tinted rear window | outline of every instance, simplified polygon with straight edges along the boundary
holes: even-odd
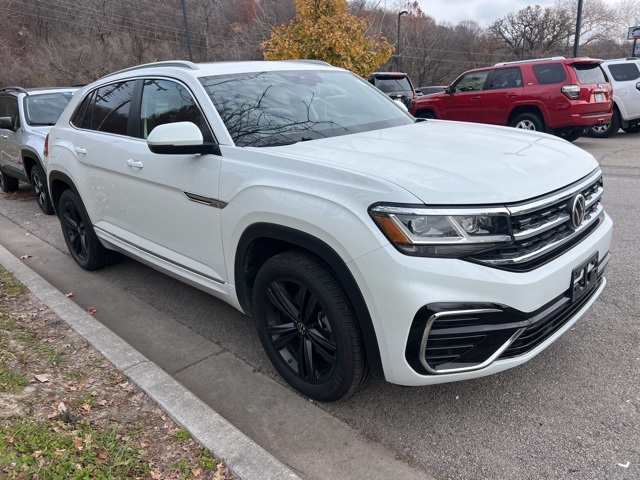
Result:
[[[572,67],[576,74],[579,84],[591,84],[604,83],[609,82],[604,72],[599,64],[573,64]]]
[[[540,64],[532,66],[535,77],[540,84],[551,84],[563,82],[566,78],[566,74],[563,65],[559,63],[553,63],[551,64]]]
[[[640,70],[635,62],[625,62],[627,63],[615,64],[609,64],[609,70],[611,74],[616,81],[628,81],[635,80],[640,78]]]
[[[387,77],[375,78],[375,86],[382,91],[387,94],[397,92],[406,92],[412,90],[410,83],[406,77],[395,78]]]

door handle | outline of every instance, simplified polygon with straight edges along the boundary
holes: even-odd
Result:
[[[83,155],[87,153],[87,150],[85,148],[77,147],[75,149],[76,154],[77,153]]]
[[[143,168],[143,162],[136,160],[132,159],[128,159],[127,162],[128,165],[132,168],[136,170]]]
[[[8,135],[2,135],[2,139],[8,139]]]
[[[518,96],[518,94],[516,93],[508,93],[506,96],[509,98],[513,98]]]
[[[481,100],[482,97],[480,96],[475,96],[470,98],[473,100]]]

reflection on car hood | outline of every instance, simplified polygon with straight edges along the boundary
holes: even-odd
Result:
[[[587,175],[597,167],[597,162],[591,154],[565,141],[547,134],[525,132],[512,128],[456,122],[431,120],[411,125],[300,143],[284,147],[276,147],[282,154],[303,160],[331,165],[383,179],[403,187],[426,204],[497,204],[527,200],[559,189]]]

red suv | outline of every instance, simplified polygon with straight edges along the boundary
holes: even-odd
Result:
[[[459,76],[444,92],[415,98],[410,110],[415,117],[496,124],[553,133],[571,141],[579,137],[587,128],[610,121],[612,113],[612,86],[600,65],[603,61],[595,59],[555,57],[544,59],[499,63],[492,67],[467,71]]]

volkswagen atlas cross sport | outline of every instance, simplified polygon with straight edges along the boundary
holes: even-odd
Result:
[[[399,385],[416,386],[476,378],[527,362],[564,334],[589,308],[605,287],[604,269],[609,259],[612,223],[602,207],[603,173],[593,156],[559,138],[542,133],[499,127],[432,120],[417,122],[402,107],[360,77],[330,65],[307,61],[194,63],[178,61],[143,65],[108,75],[78,91],[50,134],[47,142],[49,186],[69,251],[79,266],[93,271],[114,261],[118,251],[222,299],[253,318],[266,355],[287,382],[304,395],[327,402],[351,395],[371,373]]]

